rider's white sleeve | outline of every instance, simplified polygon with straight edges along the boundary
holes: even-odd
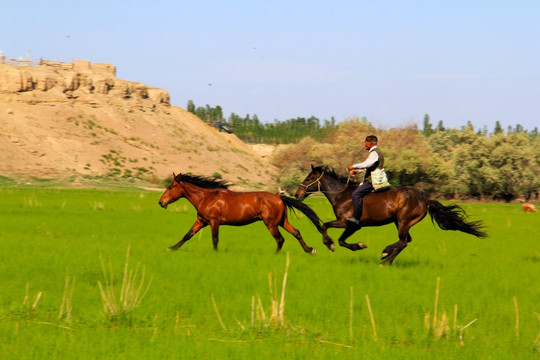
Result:
[[[369,167],[376,163],[379,159],[379,157],[376,151],[371,151],[368,157],[364,162],[358,163],[353,165],[353,168],[358,169],[364,169]]]

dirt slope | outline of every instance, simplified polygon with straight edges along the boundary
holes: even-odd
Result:
[[[114,67],[108,64],[94,64],[80,61],[73,64],[50,63],[39,66],[22,66],[0,63],[0,176],[27,181],[32,178],[70,178],[74,185],[83,179],[142,179],[157,182],[175,172],[188,172],[210,176],[219,175],[245,189],[262,188],[272,191],[276,189],[274,179],[277,171],[268,160],[232,134],[221,133],[208,126],[197,117],[181,108],[169,105],[168,92],[139,83],[116,79]]]

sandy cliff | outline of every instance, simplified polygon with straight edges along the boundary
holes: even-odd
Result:
[[[208,175],[219,175],[243,188],[258,187],[274,191],[276,169],[264,158],[232,134],[221,133],[208,126],[194,115],[179,107],[170,106],[168,92],[139,83],[116,78],[116,68],[109,64],[92,64],[88,61],[76,61],[72,63],[41,62],[40,66],[24,66],[0,63],[0,175],[13,179],[48,178],[94,179],[111,178],[158,180],[166,177],[174,171]]]

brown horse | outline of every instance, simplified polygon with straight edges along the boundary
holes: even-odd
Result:
[[[404,187],[392,188],[381,192],[368,194],[364,198],[363,209],[359,226],[348,223],[346,219],[352,217],[353,210],[351,194],[359,184],[347,178],[337,175],[334,170],[327,166],[312,167],[312,170],[300,186],[295,195],[297,199],[301,201],[311,194],[319,191],[323,193],[331,204],[337,219],[323,224],[323,241],[330,250],[334,251],[335,247],[333,241],[326,234],[328,228],[346,228],[338,240],[340,245],[354,251],[363,249],[368,246],[360,242],[356,244],[349,244],[345,240],[363,226],[379,226],[394,223],[398,229],[399,241],[387,246],[383,251],[381,257],[384,263],[391,264],[397,256],[412,240],[409,229],[424,218],[429,211],[432,221],[436,222],[442,230],[458,230],[482,238],[488,235],[482,231],[483,224],[479,221],[470,222],[466,220],[467,215],[463,209],[457,205],[444,206],[437,201],[427,199],[418,191],[410,187]]]
[[[306,205],[295,199],[266,192],[235,192],[228,189],[229,185],[223,181],[194,175],[182,174],[173,174],[173,179],[159,200],[159,205],[166,209],[168,205],[184,197],[197,209],[197,220],[185,236],[176,244],[168,250],[176,250],[203,228],[210,224],[214,249],[217,250],[219,225],[228,225],[241,226],[262,220],[277,242],[277,253],[283,247],[284,239],[279,231],[278,226],[282,227],[297,239],[305,252],[313,254],[317,251],[306,245],[299,231],[290,224],[287,217],[287,208],[296,208],[306,215],[322,234],[321,221],[314,211]]]

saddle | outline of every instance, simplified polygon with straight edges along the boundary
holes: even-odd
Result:
[[[389,183],[388,186],[381,187],[373,190],[372,193],[379,193],[387,191],[391,189],[392,187]]]

